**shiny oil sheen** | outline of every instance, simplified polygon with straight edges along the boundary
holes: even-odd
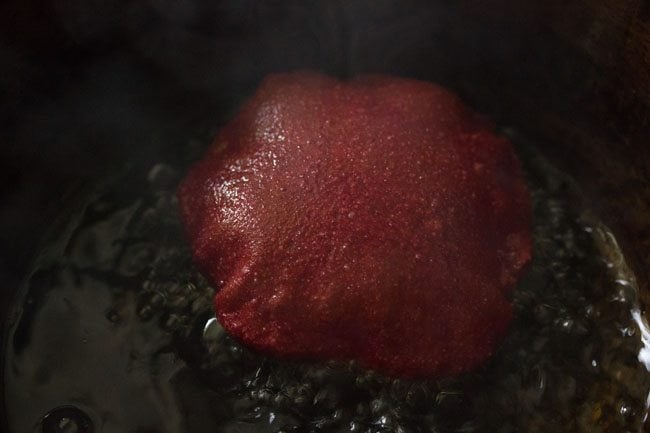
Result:
[[[457,378],[432,381],[395,380],[365,371],[352,364],[314,364],[282,361],[257,355],[231,339],[214,319],[211,302],[214,292],[193,267],[178,222],[174,190],[182,167],[156,166],[148,170],[135,168],[105,183],[78,203],[53,229],[25,285],[23,295],[14,312],[6,350],[4,376],[10,432],[136,432],[140,433],[223,432],[484,432],[639,432],[646,419],[650,376],[647,371],[649,334],[638,304],[634,275],[630,272],[611,232],[587,209],[573,181],[555,170],[524,140],[510,132],[525,165],[534,205],[535,257],[527,275],[512,296],[516,317],[500,350],[480,369]]]

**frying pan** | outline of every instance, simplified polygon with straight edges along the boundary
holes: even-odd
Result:
[[[650,77],[650,5],[642,0],[517,2],[513,0],[409,1],[345,1],[287,0],[202,1],[28,0],[9,0],[0,5],[0,133],[2,257],[0,272],[4,282],[0,297],[0,314],[6,324],[8,307],[50,222],[65,206],[67,194],[103,178],[128,161],[149,162],[182,158],[181,147],[205,122],[222,123],[266,73],[285,70],[315,69],[343,77],[366,71],[391,73],[439,82],[458,92],[469,104],[501,124],[512,125],[544,144],[543,153],[580,183],[592,207],[614,231],[636,276],[646,305],[650,294]]]

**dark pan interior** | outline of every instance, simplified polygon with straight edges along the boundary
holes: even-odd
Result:
[[[647,299],[650,257],[650,126],[650,35],[648,2],[640,0],[518,2],[511,0],[415,1],[344,1],[266,0],[222,1],[8,0],[0,5],[0,189],[1,278],[0,309],[3,318],[43,234],[71,192],[101,178],[126,161],[150,161],[179,158],[182,147],[200,124],[221,122],[268,72],[308,68],[343,76],[366,72],[385,72],[435,81],[451,87],[472,105],[502,125],[513,125],[546,145],[543,151],[578,179],[603,219],[616,230]]]

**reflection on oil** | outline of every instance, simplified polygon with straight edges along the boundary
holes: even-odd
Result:
[[[57,227],[31,273],[8,343],[5,373],[9,421],[13,432],[70,431],[161,433],[201,432],[420,432],[613,432],[641,431],[650,401],[650,334],[640,306],[635,281],[610,230],[581,206],[581,197],[571,180],[554,170],[528,145],[519,146],[527,170],[535,210],[535,259],[512,299],[518,316],[500,350],[481,370],[457,378],[433,381],[394,380],[357,369],[353,364],[307,364],[270,359],[252,353],[231,339],[212,316],[212,290],[192,266],[178,222],[173,191],[178,177],[174,168],[160,164],[149,171],[135,169],[107,183],[72,212],[66,223]]]

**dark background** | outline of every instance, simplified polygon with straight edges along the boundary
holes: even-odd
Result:
[[[435,81],[452,88],[477,110],[486,113],[499,125],[514,125],[580,182],[592,206],[615,232],[638,279],[647,306],[650,298],[650,49],[650,0],[536,0],[182,0],[3,0],[0,7],[0,332],[11,300],[26,274],[45,233],[79,195],[127,164],[151,165],[155,162],[193,159],[186,149],[206,146],[217,128],[268,72],[309,68],[344,77],[363,72],[384,72]]]
[[[345,77],[362,72],[385,72],[436,81],[453,89],[478,110],[488,114],[500,125],[514,125],[536,140],[557,163],[575,175],[592,197],[593,205],[616,230],[644,288],[648,280],[650,257],[650,146],[646,145],[650,132],[650,3],[646,0],[569,1],[461,0],[322,0],[6,0],[0,3],[0,315],[4,318],[8,302],[24,277],[44,234],[72,198],[126,164],[183,159],[189,142],[200,148],[267,72],[310,68]]]

